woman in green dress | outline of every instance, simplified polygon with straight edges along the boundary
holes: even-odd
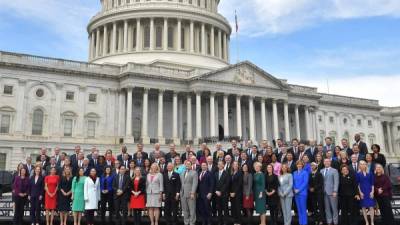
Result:
[[[259,162],[255,162],[254,165],[255,174],[253,176],[254,199],[255,203],[255,209],[258,214],[260,214],[260,225],[265,225],[266,223],[266,205],[265,184],[265,176],[262,172],[262,164]]]
[[[74,220],[74,225],[80,225],[82,213],[85,209],[84,192],[84,185],[86,177],[84,176],[84,172],[83,168],[80,168],[76,177],[75,176],[72,182],[72,190],[71,188],[72,194],[72,208]]]

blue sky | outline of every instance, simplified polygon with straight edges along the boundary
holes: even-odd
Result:
[[[234,11],[238,10],[239,32],[238,37],[233,33],[231,39],[231,58],[232,64],[238,60],[250,60],[278,78],[286,79],[291,83],[318,87],[320,92],[326,92],[329,83],[329,93],[376,99],[384,106],[400,106],[400,87],[400,1],[395,0],[243,0],[221,0],[220,11],[234,26]],[[56,0],[0,0],[0,50],[86,61],[88,53],[86,26],[88,21],[99,9],[99,0],[70,0],[66,1]]]

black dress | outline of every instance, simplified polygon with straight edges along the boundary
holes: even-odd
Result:
[[[71,211],[71,195],[65,196],[62,194],[61,190],[62,190],[67,193],[68,192],[71,190],[72,186],[72,178],[68,179],[64,177],[62,177],[62,178],[59,185],[58,198],[58,211],[64,212],[68,212]]]
[[[271,219],[270,223],[273,225],[276,225],[277,223],[278,216],[278,212],[277,208],[279,200],[278,191],[279,182],[278,177],[274,174],[270,175],[266,174],[265,177],[265,188],[267,192],[272,192],[272,190],[275,190],[275,193],[270,196],[267,196],[266,200],[270,211],[271,217],[270,215]]]

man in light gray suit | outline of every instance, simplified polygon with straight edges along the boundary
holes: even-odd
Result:
[[[196,195],[198,183],[198,175],[196,171],[192,170],[192,164],[188,159],[185,163],[186,171],[180,175],[181,183],[182,184],[180,193],[181,199],[181,203],[185,225],[195,225],[196,221]]]
[[[321,172],[324,178],[324,200],[325,206],[326,220],[328,225],[331,225],[332,223],[336,225],[338,224],[338,196],[337,196],[339,185],[339,176],[338,171],[334,168],[331,167],[331,159],[327,158],[325,159],[324,160],[324,164],[325,168],[321,170]]]

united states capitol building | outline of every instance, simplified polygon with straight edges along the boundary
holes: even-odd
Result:
[[[130,152],[134,151],[136,143],[144,143],[149,151],[153,143],[184,145],[190,143],[226,141],[233,137],[259,142],[266,139],[271,143],[275,138],[323,141],[324,137],[331,136],[338,145],[341,138],[353,139],[354,133],[359,133],[366,143],[379,143],[390,161],[398,161],[400,154],[400,107],[382,107],[377,100],[364,99],[320,93],[316,88],[297,85],[272,75],[248,61],[230,65],[230,38],[232,29],[226,18],[218,12],[219,0],[101,0],[102,8],[90,21],[87,27],[89,42],[89,62],[82,62],[6,52],[0,52],[0,169],[12,169],[27,156],[38,154],[40,147],[54,148],[58,146],[64,151],[71,152],[77,143],[87,150],[96,145],[101,151],[110,148],[118,152],[121,144],[127,145]]]

